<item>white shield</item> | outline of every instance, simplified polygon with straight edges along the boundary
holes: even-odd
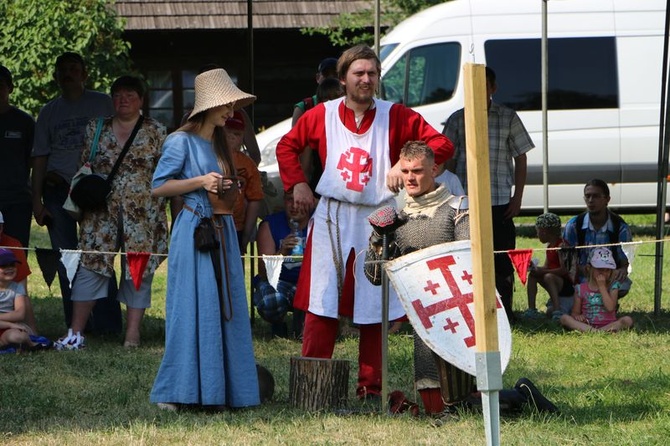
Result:
[[[475,354],[475,328],[472,273],[472,259],[469,239],[437,245],[411,253],[389,262],[385,266],[389,278],[416,332],[431,349],[448,362],[472,375],[476,375]],[[498,337],[501,361],[501,370],[504,371],[509,361],[511,348],[511,334],[510,325],[499,297],[497,296]]]

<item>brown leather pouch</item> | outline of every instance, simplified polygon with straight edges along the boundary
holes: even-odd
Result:
[[[216,236],[216,232],[212,220],[206,217],[200,218],[200,220],[194,231],[194,241],[196,249],[202,252],[210,252],[219,248],[219,243]]]
[[[218,194],[208,192],[208,197],[213,209],[213,214],[232,214],[233,212],[234,205],[241,192],[240,187],[240,183],[237,177],[221,177],[217,186]],[[232,186],[228,189],[224,190],[223,184],[226,179],[232,180]]]

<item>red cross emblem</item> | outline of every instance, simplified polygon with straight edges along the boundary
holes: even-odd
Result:
[[[432,260],[426,261],[426,265],[429,270],[439,270],[444,278],[449,291],[449,295],[445,296],[438,301],[434,303],[426,305],[419,299],[413,300],[412,305],[416,312],[422,324],[427,330],[433,328],[433,324],[430,318],[435,315],[455,308],[459,310],[464,320],[470,335],[464,338],[464,342],[468,348],[475,345],[475,328],[474,317],[468,306],[473,302],[473,293],[462,293],[452,272],[449,267],[456,263],[452,255],[448,255],[443,257],[439,257]],[[433,296],[439,293],[440,285],[428,280],[423,290]],[[450,318],[445,318],[446,325],[442,329],[455,333],[459,324],[454,324]],[[461,279],[467,282],[471,282],[472,275],[466,271],[462,271]]]
[[[337,167],[342,177],[346,184],[346,188],[361,193],[371,178],[372,172],[373,161],[368,152],[363,149],[355,147],[352,147],[340,156]]]

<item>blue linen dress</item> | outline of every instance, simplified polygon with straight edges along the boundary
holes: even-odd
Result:
[[[166,303],[166,331],[165,352],[149,398],[152,403],[173,403],[246,407],[260,404],[257,377],[242,265],[232,216],[226,215],[215,221],[218,226],[223,222],[224,243],[228,261],[228,274],[231,297],[227,297],[226,276],[224,271],[223,285],[225,312],[230,318],[222,324],[216,278],[209,253],[202,253],[195,248],[193,234],[201,216],[211,216],[212,210],[205,190],[199,189],[183,196],[185,205],[194,210],[183,209],[179,214],[173,226],[168,257],[168,277]],[[170,179],[185,179],[220,170],[210,142],[190,133],[176,132],[167,137],[163,147],[163,152],[153,177],[152,187],[156,188]]]

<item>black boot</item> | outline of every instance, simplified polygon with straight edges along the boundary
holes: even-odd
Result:
[[[539,412],[559,413],[559,409],[554,404],[541,394],[541,393],[533,383],[528,378],[520,378],[514,386],[515,390],[522,394],[526,399],[528,404],[530,404],[536,408]]]
[[[521,412],[528,401],[527,397],[522,393],[515,389],[501,389],[498,394],[499,400],[499,407],[502,412],[512,412],[516,413]]]

